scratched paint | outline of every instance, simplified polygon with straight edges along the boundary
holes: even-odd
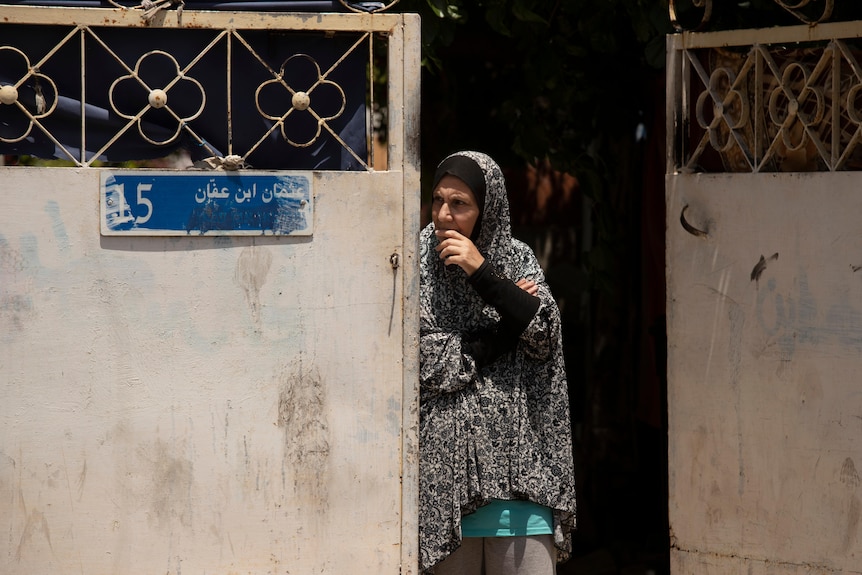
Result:
[[[313,237],[106,237],[99,235],[99,173],[95,170],[0,168],[5,207],[0,212],[0,530],[0,571],[5,575],[48,573],[163,573],[318,573],[397,574],[406,572],[402,548],[412,550],[409,484],[402,480],[416,460],[401,458],[416,421],[403,419],[416,398],[405,395],[405,366],[415,354],[415,340],[404,333],[405,294],[415,282],[413,267],[402,258],[393,290],[392,252],[410,255],[419,223],[405,218],[404,173],[316,174]],[[374,205],[372,226],[359,208]]]
[[[859,467],[862,450],[862,394],[857,383],[862,363],[862,236],[856,220],[862,209],[857,173],[757,174],[667,176],[668,375],[670,513],[673,574],[853,574],[861,573],[860,496]],[[691,222],[708,222],[708,235],[693,235],[679,220],[686,205],[685,217]]]

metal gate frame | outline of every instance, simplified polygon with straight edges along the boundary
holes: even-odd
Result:
[[[859,294],[856,265],[847,266],[842,258],[858,250],[852,217],[857,207],[858,172],[862,171],[862,60],[853,44],[862,37],[862,22],[813,23],[809,25],[714,32],[682,32],[667,37],[666,164],[666,259],[668,335],[668,454],[671,572],[681,575],[856,573],[858,566],[858,515],[860,479],[853,460],[858,454],[858,425],[846,425],[856,411],[857,351],[848,334],[857,335],[854,312],[831,314],[843,297],[856,304]],[[772,331],[762,315],[772,310],[776,327],[785,317],[796,317]],[[694,5],[707,8],[702,24],[708,20],[712,0],[695,0]],[[820,308],[811,304],[812,291],[821,296]],[[835,340],[812,336],[822,330]]]

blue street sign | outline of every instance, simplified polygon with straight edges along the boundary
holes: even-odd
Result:
[[[104,235],[311,235],[313,227],[312,174],[308,172],[281,174],[246,172],[228,172],[186,173],[139,170],[117,171],[106,170],[101,173],[101,230]]]

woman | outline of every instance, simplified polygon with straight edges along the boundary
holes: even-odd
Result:
[[[503,175],[498,165],[485,154],[467,151],[451,155],[438,166],[433,188],[432,221],[420,234],[420,570],[437,575],[474,575],[485,574],[553,575],[556,561],[565,560],[571,548],[570,533],[575,524],[575,491],[567,387],[562,354],[559,311],[532,250],[511,236],[508,202]]]

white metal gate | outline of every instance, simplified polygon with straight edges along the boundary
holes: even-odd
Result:
[[[742,31],[676,34],[668,39],[667,294],[668,331],[669,479],[672,572],[677,575],[862,573],[862,481],[862,393],[859,386],[862,352],[862,239],[857,221],[862,209],[860,162],[862,70],[857,45],[862,25],[858,22]]]
[[[73,167],[0,167],[0,531],[0,570],[4,575],[63,574],[395,574],[416,572],[418,346],[416,249],[419,221],[418,117],[419,23],[415,15],[214,13],[162,11],[147,21],[139,11],[119,9],[65,9],[6,6],[0,9],[0,51],[23,61],[21,78],[0,88],[5,111],[19,113],[19,134],[1,133],[6,142],[46,138]],[[253,170],[255,146],[268,137],[279,147],[292,137],[286,127],[290,114],[312,113],[319,133],[288,145],[312,147],[332,138],[342,147],[351,145],[333,126],[335,114],[318,112],[314,90],[332,79],[321,65],[319,83],[300,90],[267,56],[260,56],[272,83],[290,92],[284,111],[260,110],[257,138],[243,138],[229,119],[238,112],[223,95],[206,92],[204,106],[222,106],[227,146],[208,156],[210,170],[97,168],[99,157],[130,136],[167,146],[172,136],[207,145],[193,113],[172,112],[177,130],[154,136],[140,119],[153,110],[175,107],[175,83],[196,81],[194,65],[155,45],[135,48],[176,66],[173,84],[152,85],[138,75],[140,61],[119,59],[120,76],[147,89],[147,103],[137,111],[112,110],[123,123],[98,149],[91,145],[92,108],[85,106],[87,70],[81,70],[81,136],[73,145],[55,135],[51,118],[76,95],[59,93],[45,63],[55,56],[50,45],[35,55],[9,44],[6,26],[66,26],[62,47],[87,55],[108,25],[124,29],[208,33],[222,55],[248,49],[244,39],[256,32],[300,33],[325,39],[349,32],[369,60],[379,41],[389,50],[384,107],[388,110],[386,144],[373,160],[371,150],[351,148],[336,155],[353,169]],[[228,203],[234,212],[256,200],[259,211],[220,229],[146,228],[168,200],[154,194],[163,182],[176,182],[176,205],[212,214]],[[304,228],[239,229],[297,190],[276,187],[294,175],[304,182],[308,200],[289,209],[306,217]],[[121,209],[110,215],[117,195],[109,179],[128,177]],[[374,95],[364,94],[365,109],[373,109]],[[261,85],[249,85],[249,99]]]

